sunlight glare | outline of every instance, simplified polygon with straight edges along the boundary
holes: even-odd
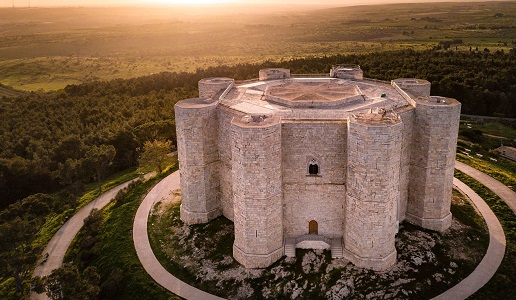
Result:
[[[164,5],[203,5],[220,4],[224,4],[232,2],[234,2],[234,0],[153,0],[154,3]]]

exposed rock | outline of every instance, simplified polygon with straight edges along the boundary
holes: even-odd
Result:
[[[434,278],[436,282],[441,282],[444,276],[442,275],[444,274],[438,273],[437,273],[433,275],[433,279]]]
[[[306,274],[315,272],[319,272],[320,269],[324,261],[324,257],[322,255],[322,251],[320,250],[313,250],[315,251],[310,251],[308,252],[303,256],[302,263],[303,272]]]
[[[252,298],[253,294],[254,294],[254,290],[250,285],[249,283],[245,282],[238,288],[237,293],[237,295],[236,295],[238,299],[248,299]]]
[[[406,229],[402,228],[396,239],[396,247],[398,251],[398,258],[396,264],[386,272],[374,272],[356,267],[344,259],[329,259],[328,254],[321,250],[305,250],[296,258],[284,258],[272,268],[264,269],[246,269],[235,262],[232,256],[227,253],[218,254],[216,259],[212,258],[217,251],[217,240],[233,233],[232,224],[222,224],[212,236],[203,235],[199,228],[181,225],[170,229],[171,234],[160,238],[160,246],[169,257],[195,275],[201,285],[206,281],[214,282],[218,289],[228,289],[228,297],[238,299],[260,298],[269,299],[285,298],[298,299],[304,298],[308,295],[321,295],[316,298],[337,299],[356,298],[379,299],[404,299],[417,297],[419,291],[439,282],[449,282],[449,278],[457,272],[459,257],[450,255],[454,261],[443,264],[434,252],[434,247],[445,242],[447,233],[443,234]],[[435,271],[425,278],[419,279],[418,284],[414,285],[421,266],[438,266]],[[463,251],[470,255],[463,247],[457,247],[457,251]],[[375,283],[381,284],[381,288],[374,288]],[[177,246],[170,248],[170,240]],[[261,282],[259,287],[253,284],[257,281]],[[456,240],[446,242],[453,245]]]
[[[339,300],[349,296],[349,295],[353,293],[354,287],[353,280],[351,279],[339,279],[336,283],[336,284],[332,286],[328,292],[326,292],[326,298],[328,299],[335,300]]]

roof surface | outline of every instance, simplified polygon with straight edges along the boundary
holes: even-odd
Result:
[[[329,78],[322,77],[320,78],[290,78],[274,80],[248,82],[241,84],[235,84],[228,92],[220,96],[219,103],[224,106],[246,114],[280,115],[282,119],[319,119],[342,120],[353,114],[364,113],[376,108],[382,108],[386,110],[405,108],[410,105],[395,88],[388,83],[366,79],[362,80]]]

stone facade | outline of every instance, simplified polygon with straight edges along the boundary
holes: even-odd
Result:
[[[245,266],[251,268],[267,267],[283,255],[283,239],[282,188],[281,159],[281,124],[279,118],[265,117],[254,117],[246,116],[239,119],[233,119],[231,126],[231,141],[232,155],[234,163],[232,168],[234,208],[235,240],[233,250],[235,258]]]
[[[348,156],[346,189],[345,230],[344,240],[345,250],[350,253],[349,257],[353,263],[359,266],[379,270],[386,269],[394,264],[396,257],[395,240],[398,204],[400,192],[400,169],[402,142],[402,125],[401,118],[393,112],[389,117],[385,112],[359,115],[350,117],[348,125]]]
[[[204,223],[223,214],[235,223],[234,257],[247,268],[267,267],[284,255],[293,255],[287,249],[314,247],[331,249],[333,257],[345,257],[358,266],[375,270],[386,270],[396,262],[395,238],[399,222],[404,220],[428,229],[443,231],[449,227],[451,220],[450,205],[455,152],[461,104],[453,99],[430,96],[430,82],[418,79],[396,79],[389,83],[364,79],[360,67],[339,65],[331,69],[331,76],[307,77],[292,75],[288,69],[261,69],[258,80],[240,83],[228,78],[207,78],[199,82],[199,98],[180,101],[175,106],[182,193],[181,218],[186,224]]]

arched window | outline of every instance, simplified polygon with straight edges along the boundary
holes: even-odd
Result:
[[[313,158],[309,164],[308,169],[308,174],[311,175],[318,175],[319,173],[319,167],[316,160],[314,159]]]

